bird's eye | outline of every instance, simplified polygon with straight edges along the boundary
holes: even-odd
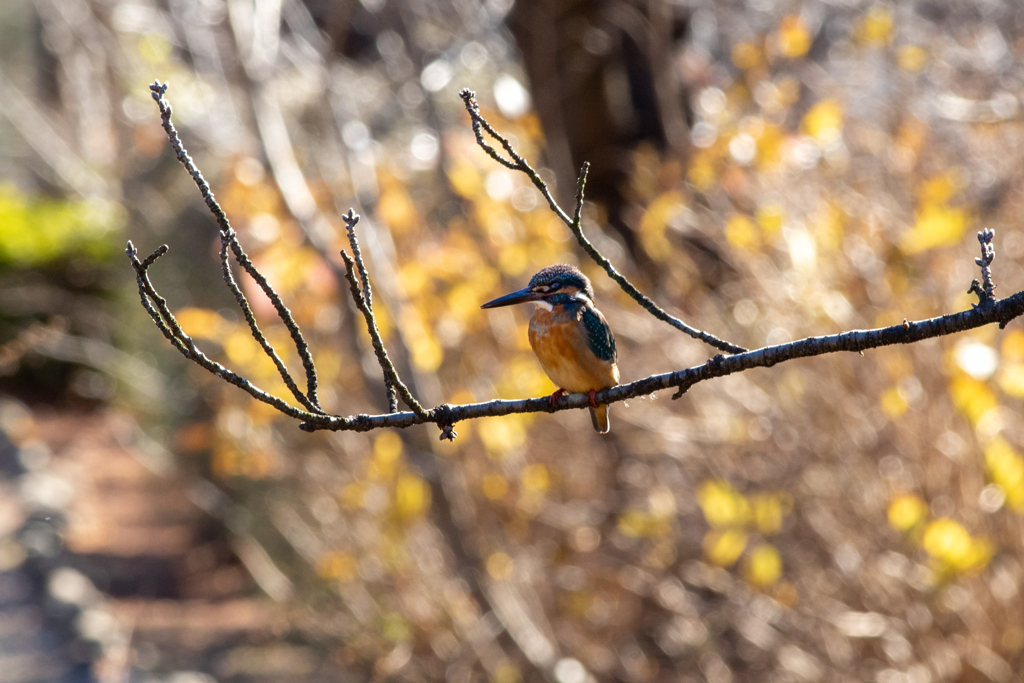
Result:
[[[549,287],[549,291],[554,291],[560,288],[561,284],[562,283],[556,282],[552,282]]]

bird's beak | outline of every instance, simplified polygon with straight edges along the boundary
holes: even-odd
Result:
[[[543,298],[543,293],[533,291],[528,287],[505,295],[483,304],[480,308],[486,309],[506,306],[521,303],[540,300]]]

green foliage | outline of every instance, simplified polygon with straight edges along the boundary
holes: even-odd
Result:
[[[81,256],[94,261],[106,260],[116,252],[117,244],[116,235],[122,225],[120,205],[95,201],[30,198],[13,186],[0,184],[0,264],[21,267],[35,267],[47,264],[64,257]]]

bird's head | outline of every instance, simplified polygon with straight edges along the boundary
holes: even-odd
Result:
[[[520,303],[531,302],[549,306],[562,305],[584,298],[593,302],[594,293],[589,279],[573,266],[565,264],[556,264],[544,268],[534,275],[526,287],[483,304],[481,308],[488,309]]]

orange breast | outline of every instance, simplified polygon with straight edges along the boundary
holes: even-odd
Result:
[[[589,348],[583,324],[563,310],[548,311],[539,308],[531,318],[529,333],[530,343],[546,373],[557,386],[571,393],[585,393],[614,386],[618,383],[618,370],[615,364],[598,358]]]

